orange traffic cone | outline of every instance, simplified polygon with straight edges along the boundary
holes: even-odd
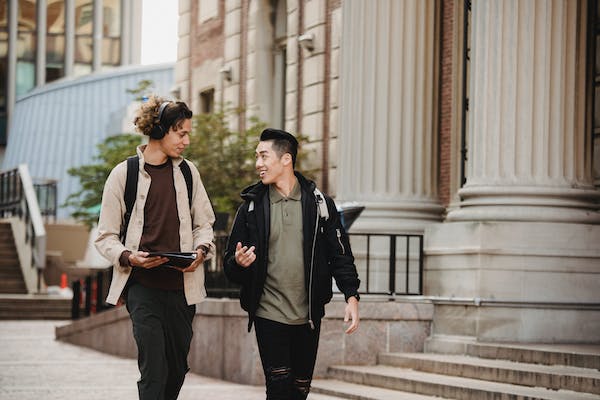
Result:
[[[67,288],[67,275],[66,273],[62,273],[61,275],[60,286],[61,289]]]

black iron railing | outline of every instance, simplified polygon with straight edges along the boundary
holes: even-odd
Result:
[[[353,253],[361,282],[360,293],[371,294],[402,295],[421,295],[423,291],[423,236],[414,234],[355,233],[349,233]]]
[[[57,181],[55,180],[46,179],[42,180],[36,179],[34,182],[34,187],[41,215],[43,216],[46,222],[56,222],[57,202]]]
[[[228,236],[224,235],[220,235],[215,238],[216,252],[214,259],[210,260],[205,263],[205,285],[208,297],[217,298],[222,298],[226,297],[231,298],[239,298],[239,285],[236,284],[229,281],[225,275],[223,269],[223,259],[227,244]]]
[[[362,233],[350,233],[349,236],[361,284],[360,294],[387,295],[391,296],[400,295],[421,295],[423,291],[423,235],[405,234]],[[85,278],[73,282],[73,300],[72,315],[75,320],[81,315],[89,315],[111,307],[103,301],[106,297],[111,276],[111,268],[98,272]],[[226,277],[223,270],[223,258],[228,236],[217,236],[215,240],[216,248],[216,254],[215,258],[205,263],[205,284],[208,296],[214,298],[239,298],[239,286],[229,281]]]
[[[397,295],[421,295],[423,291],[423,236],[411,234],[349,233],[353,253],[361,282],[360,294]],[[222,269],[224,248],[227,242],[227,236],[217,237],[217,255],[210,268],[206,269],[206,287],[209,297],[238,297],[239,286],[228,281]]]
[[[17,240],[23,240],[31,249],[31,267],[37,268],[38,272],[37,277],[37,290],[40,291],[40,277],[41,271],[45,266],[45,257],[46,235],[42,217],[37,200],[33,183],[28,171],[27,165],[20,165],[19,167],[11,170],[0,172],[0,218],[8,218],[15,217],[21,220],[24,224],[24,237],[14,238]],[[31,282],[29,272],[24,270],[26,273],[26,282]],[[34,291],[30,284],[27,285],[30,292]]]
[[[73,293],[71,308],[71,315],[72,319],[78,319],[82,316],[88,316],[113,307],[105,302],[108,293],[108,289],[112,274],[112,267],[109,268],[100,270],[81,279],[74,280],[71,285]]]
[[[15,216],[22,217],[27,211],[23,205],[25,199],[22,182],[20,176],[19,169],[15,169],[7,171],[0,172],[0,217],[8,217]],[[40,213],[46,220],[50,219],[55,220],[57,208],[57,180],[42,180],[34,179],[32,181]]]

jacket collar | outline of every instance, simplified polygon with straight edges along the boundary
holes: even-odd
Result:
[[[144,149],[146,148],[146,144],[142,144],[142,145],[137,146],[136,151],[138,158],[139,156],[140,162],[140,170],[145,172],[144,168],[145,160],[143,153]],[[175,158],[171,158],[172,163],[174,167],[178,167],[179,165],[184,159],[183,157],[179,157]]]

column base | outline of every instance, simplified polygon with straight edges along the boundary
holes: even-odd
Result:
[[[462,188],[458,193],[462,200],[459,208],[448,213],[447,221],[520,221],[600,224],[600,191],[593,188],[569,188],[554,186],[478,186],[473,185]]]
[[[421,201],[371,202],[373,201],[361,202],[365,209],[360,216],[352,226],[351,232],[356,233],[393,233],[422,234],[426,226],[435,223],[441,222],[444,209],[440,204],[433,201],[424,200]]]
[[[484,341],[546,342],[550,343],[567,342],[589,343],[597,342],[600,329],[600,252],[600,226],[580,224],[508,222],[453,222],[428,227],[425,232],[425,245],[424,294],[432,299],[436,305],[434,320],[434,334],[468,336]]]

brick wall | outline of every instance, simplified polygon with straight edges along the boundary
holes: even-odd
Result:
[[[191,44],[192,68],[197,67],[207,60],[222,58],[224,53],[224,23],[225,9],[224,0],[219,1],[219,15],[201,23],[198,23],[198,11],[199,1],[193,1],[191,8]]]
[[[452,154],[451,143],[452,127],[455,116],[452,115],[452,94],[453,86],[452,82],[453,64],[455,61],[453,59],[454,34],[453,29],[455,14],[454,16],[454,0],[446,0],[442,2],[441,13],[440,40],[440,79],[439,136],[439,166],[438,191],[440,200],[443,205],[447,207],[451,198],[450,188],[451,174],[451,158]]]

